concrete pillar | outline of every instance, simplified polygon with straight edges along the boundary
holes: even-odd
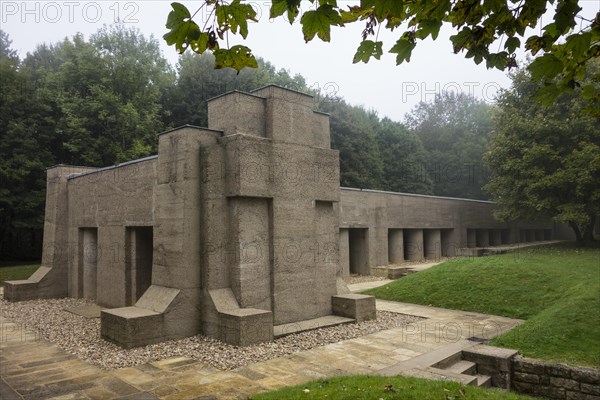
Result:
[[[467,247],[472,248],[477,246],[477,231],[474,229],[467,229]]]
[[[490,245],[489,229],[477,229],[476,234],[476,239],[477,247],[486,247]]]
[[[441,257],[441,234],[439,229],[423,229],[424,250],[424,254],[425,258],[435,260],[439,260]]]
[[[344,228],[340,228],[339,233],[339,252],[340,268],[342,272],[342,277],[348,277],[350,273],[349,254],[349,234],[348,229]]]
[[[404,229],[404,249],[405,247],[404,255],[405,260],[421,260],[424,258],[423,239],[423,229]]]
[[[453,257],[457,255],[458,249],[462,247],[460,241],[459,229],[445,229],[441,231],[441,253],[443,257]]]
[[[404,258],[404,248],[403,229],[388,229],[388,260],[390,264],[403,262]]]
[[[501,231],[502,230],[496,229],[492,229],[489,233],[489,242],[491,246],[497,246],[502,244]]]

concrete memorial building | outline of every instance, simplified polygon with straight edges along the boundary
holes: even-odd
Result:
[[[372,267],[409,260],[464,254],[475,248],[555,238],[565,234],[549,221],[504,223],[493,219],[491,202],[353,189],[339,187],[339,153],[330,148],[329,115],[313,111],[312,96],[270,85],[249,93],[233,92],[208,100],[208,128],[185,126],[159,135],[158,155],[106,168],[59,166],[48,169],[42,266],[27,280],[6,282],[4,297],[11,301],[70,296],[88,298],[105,308],[101,314],[101,336],[128,348],[201,333],[239,346],[257,343],[311,324],[359,321],[375,318],[375,300],[369,296],[350,294],[343,278],[350,273],[370,274]]]

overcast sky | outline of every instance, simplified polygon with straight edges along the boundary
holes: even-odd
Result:
[[[270,22],[268,15],[270,0],[249,1],[258,12],[259,22],[250,24],[248,38],[245,43],[259,56],[271,62],[278,68],[285,68],[306,78],[308,85],[328,93],[340,95],[353,104],[359,104],[398,121],[419,102],[431,100],[437,91],[459,91],[469,93],[491,102],[499,88],[506,88],[511,83],[506,73],[496,70],[487,70],[484,63],[477,65],[463,56],[454,54],[448,37],[452,34],[450,28],[443,28],[437,40],[419,41],[409,63],[395,66],[395,55],[385,53],[380,61],[372,60],[367,64],[351,64],[359,42],[363,24],[352,24],[342,28],[332,28],[332,43],[325,43],[316,38],[308,44],[304,42],[299,22],[291,26],[281,18]],[[54,43],[81,31],[87,37],[105,24],[111,24],[118,20],[138,28],[147,36],[153,35],[160,41],[163,53],[174,66],[179,58],[174,48],[167,46],[161,36],[166,33],[165,22],[170,9],[170,1],[74,1],[10,1],[0,0],[0,27],[9,34],[13,46],[23,58],[41,42]],[[584,9],[581,15],[591,18],[600,10],[600,0],[579,0]],[[392,47],[399,34],[382,29],[379,38],[384,41],[384,52]],[[182,1],[193,12],[199,1]],[[204,15],[198,14],[194,21],[201,22]],[[239,43],[230,36],[230,44]]]

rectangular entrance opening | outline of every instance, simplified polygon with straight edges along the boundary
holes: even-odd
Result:
[[[151,284],[153,253],[153,227],[128,227],[126,234],[126,249],[127,255],[126,266],[127,270],[126,277],[127,282],[126,287],[126,293],[127,305],[131,305],[135,304]]]
[[[367,275],[371,272],[368,263],[368,228],[348,228],[349,246],[349,265],[350,273],[353,274]]]

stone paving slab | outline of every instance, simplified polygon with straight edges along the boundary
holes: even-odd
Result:
[[[427,319],[415,323],[249,365],[230,371],[221,371],[187,357],[175,357],[134,367],[105,371],[78,359],[39,337],[31,331],[0,317],[0,367],[2,399],[39,400],[51,399],[146,400],[161,399],[174,400],[197,399],[243,399],[258,393],[307,382],[318,378],[359,374],[377,374],[401,363],[411,364],[411,360],[422,358],[424,354],[457,346],[471,336],[484,335],[493,336],[507,331],[523,321],[501,317],[401,303],[377,301],[377,309],[421,316]]]

